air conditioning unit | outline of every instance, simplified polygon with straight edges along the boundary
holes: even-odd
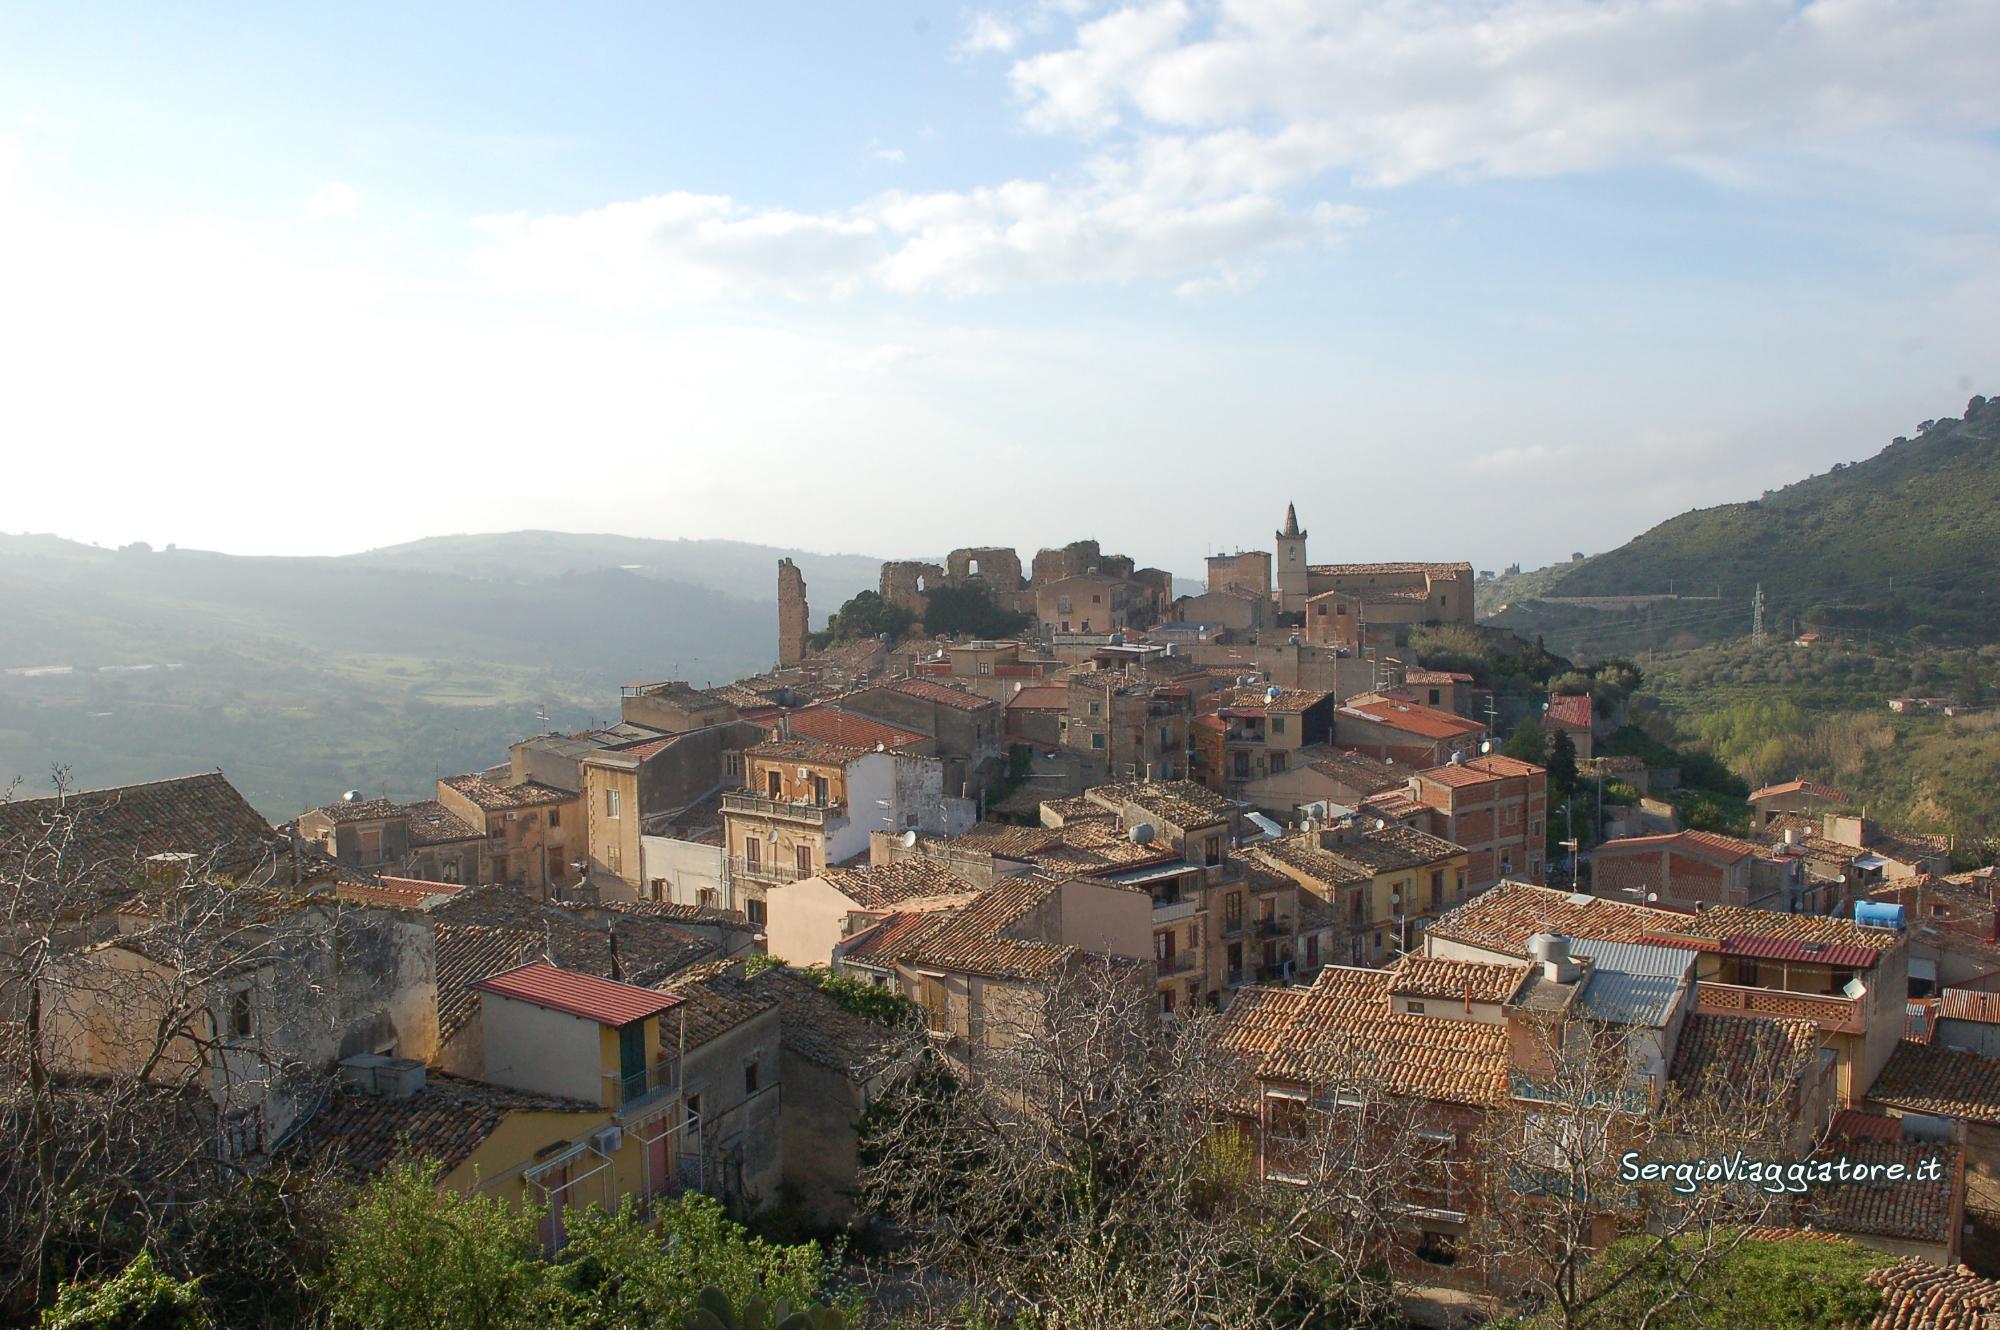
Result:
[[[593,1133],[591,1139],[592,1148],[602,1155],[609,1156],[614,1154],[621,1148],[623,1141],[623,1130],[617,1126],[606,1126]]]

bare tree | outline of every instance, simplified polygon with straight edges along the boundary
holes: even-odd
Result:
[[[328,1046],[339,1019],[325,982],[333,944],[332,917],[325,908],[273,882],[282,867],[275,856],[258,869],[221,876],[210,859],[173,855],[138,861],[108,853],[91,819],[117,816],[115,806],[74,797],[60,780],[56,799],[15,806],[0,852],[0,1152],[0,1305],[27,1308],[47,1298],[53,1280],[99,1275],[151,1244],[179,1257],[223,1241],[224,1213],[246,1202],[241,1188],[276,1133],[316,1093],[318,1069],[300,1053]],[[279,1175],[260,1194],[276,1208],[250,1225],[267,1229],[312,1206]],[[274,1257],[284,1233],[261,1234],[262,1259]]]
[[[1120,1328],[1308,1326],[1324,1315],[1344,1323],[1385,1307],[1393,1291],[1382,1270],[1422,1167],[1414,1115],[1397,1109],[1361,1065],[1344,1069],[1335,1092],[1293,1100],[1262,1149],[1264,1102],[1243,1061],[1217,1042],[1212,1015],[1157,1016],[1150,988],[1115,963],[1091,962],[1055,978],[1043,996],[1004,1018],[989,1016],[990,1038],[962,1059],[944,1060],[878,1109],[867,1142],[866,1196],[906,1240],[902,1261],[932,1276],[920,1291],[934,1320],[966,1303],[1000,1315],[1033,1311],[1039,1325]]]
[[[1490,1191],[1474,1233],[1479,1256],[1494,1280],[1568,1330],[1602,1326],[1647,1328],[1692,1296],[1742,1240],[1746,1228],[1770,1222],[1790,1198],[1746,1183],[1723,1184],[1713,1177],[1646,1176],[1645,1164],[1678,1166],[1742,1156],[1751,1162],[1781,1157],[1806,1143],[1823,1110],[1815,1034],[1808,1023],[1732,1017],[1693,1017],[1667,1083],[1650,1042],[1630,1028],[1577,1019],[1542,1026],[1513,1080],[1511,1103],[1491,1116],[1480,1163]]]

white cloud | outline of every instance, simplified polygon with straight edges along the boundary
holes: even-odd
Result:
[[[667,304],[768,293],[796,299],[838,299],[868,288],[902,294],[980,295],[1018,286],[1176,276],[1272,248],[1332,238],[1361,220],[1360,210],[1326,204],[1296,208],[1271,195],[1239,188],[1193,191],[1142,164],[1098,163],[1088,178],[1074,185],[1018,180],[991,187],[917,194],[891,191],[843,213],[811,214],[755,209],[723,196],[663,194],[573,215],[487,217],[478,222],[496,241],[473,257],[476,270],[497,288],[516,295],[570,295],[608,306]]]
[[[1044,131],[1095,134],[1121,123],[1184,134],[1233,136],[1283,178],[1297,180],[1338,167],[1371,184],[1393,185],[1436,173],[1533,176],[1676,158],[1717,171],[1716,159],[1745,148],[1816,145],[1868,134],[1974,134],[2000,127],[2000,85],[1990,75],[1991,53],[2000,47],[2000,7],[1987,0],[1621,0],[1448,0],[1424,4],[1358,0],[1221,0],[1212,23],[1197,29],[1187,5],[1171,0],[1128,6],[1078,26],[1067,46],[1020,59],[1010,73],[1030,125]]]
[[[1216,272],[1211,275],[1182,282],[1175,289],[1175,294],[1182,299],[1198,299],[1213,295],[1240,294],[1253,288],[1263,280],[1266,270],[1262,263],[1240,266],[1224,263],[1219,265]]]
[[[906,151],[898,147],[882,146],[873,146],[869,149],[868,156],[873,160],[894,165],[902,165],[907,161]]]
[[[974,13],[965,36],[957,48],[963,54],[1002,53],[1012,52],[1021,37],[1016,28],[988,12]]]
[[[353,214],[360,206],[360,196],[352,187],[337,181],[325,183],[305,201],[302,210],[303,216],[309,220],[324,220]]]

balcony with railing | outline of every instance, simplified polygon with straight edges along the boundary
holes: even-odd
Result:
[[[793,862],[749,859],[741,856],[729,856],[728,863],[732,877],[757,882],[784,884],[801,880],[813,875],[817,869],[802,867]]]
[[[629,1073],[603,1072],[605,1104],[627,1118],[641,1115],[678,1094],[680,1089],[678,1059],[664,1059],[647,1068]]]
[[[1260,918],[1256,922],[1256,935],[1261,938],[1273,938],[1288,937],[1292,935],[1293,923],[1289,917]]]
[[[1175,896],[1164,898],[1155,898],[1153,903],[1152,918],[1155,925],[1167,924],[1191,918],[1199,909],[1199,901],[1193,897]]]
[[[1697,984],[1697,1011],[1710,1014],[1788,1017],[1810,1020],[1824,1033],[1863,1034],[1867,1030],[1863,999],[1832,995],[1816,995],[1702,981]]]
[[[1184,951],[1165,957],[1156,957],[1156,975],[1162,979],[1188,974],[1196,968],[1199,958],[1198,952]]]
[[[821,804],[809,801],[796,801],[777,799],[741,790],[724,793],[721,797],[721,810],[799,822],[815,826],[824,826],[830,819],[838,820],[844,817],[846,807],[838,803]]]

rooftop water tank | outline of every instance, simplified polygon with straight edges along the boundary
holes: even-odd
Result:
[[[1855,903],[1855,921],[1858,925],[1881,928],[1900,929],[1904,927],[1904,909],[1902,905],[1861,899]]]

